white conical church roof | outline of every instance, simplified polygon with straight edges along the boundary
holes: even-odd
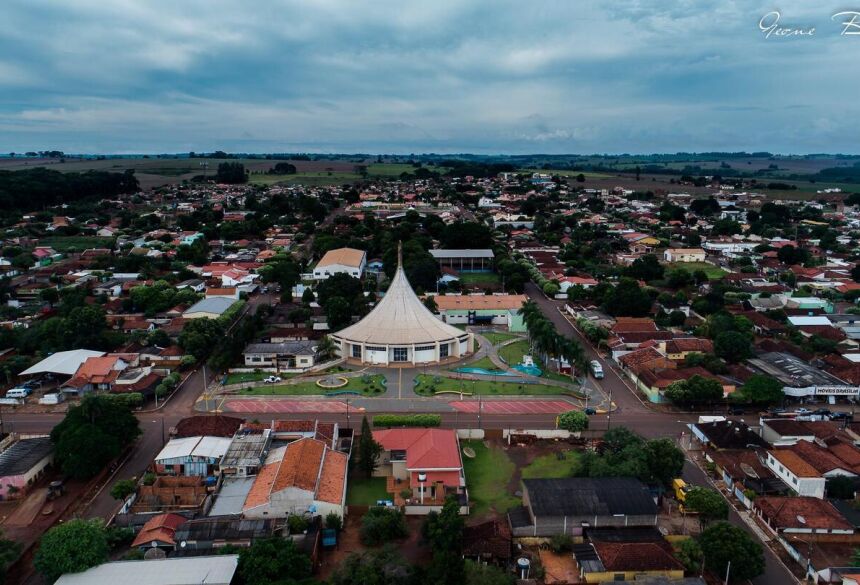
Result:
[[[441,321],[424,305],[414,292],[403,270],[400,250],[398,250],[398,267],[387,292],[370,313],[357,323],[335,333],[336,338],[352,343],[362,343],[370,345],[392,345],[429,344],[436,342],[450,341],[467,333]]]

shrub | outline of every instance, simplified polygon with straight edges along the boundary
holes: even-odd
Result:
[[[137,408],[143,404],[143,395],[139,392],[130,392],[132,393],[111,394],[105,395],[116,401],[124,404],[130,408]]]
[[[302,516],[294,515],[290,515],[288,519],[288,524],[289,530],[291,534],[296,534],[304,532],[307,529],[308,523]]]
[[[572,550],[573,541],[570,535],[564,534],[556,534],[550,540],[550,548],[556,553],[563,553]]]
[[[360,531],[361,542],[367,546],[376,546],[397,539],[407,537],[408,531],[404,515],[400,510],[389,508],[376,507],[371,509],[363,516]]]
[[[374,427],[384,428],[391,427],[437,427],[441,425],[441,415],[437,414],[381,414],[373,417],[373,423]]]
[[[327,514],[325,518],[325,527],[329,529],[340,531],[342,527],[342,518],[336,513],[332,511]]]

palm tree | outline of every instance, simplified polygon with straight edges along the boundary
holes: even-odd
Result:
[[[326,335],[322,338],[317,346],[317,351],[319,355],[321,360],[329,359],[334,353],[336,349],[336,345],[335,344],[330,337]]]

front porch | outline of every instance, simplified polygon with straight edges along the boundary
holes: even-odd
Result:
[[[445,486],[443,482],[425,485],[423,503],[422,502],[420,489],[410,488],[409,480],[386,476],[386,492],[390,494],[395,506],[403,508],[407,514],[413,514],[422,515],[434,510],[439,511],[449,496],[457,498],[461,509],[460,514],[468,514],[468,497],[464,487],[461,492],[457,487]]]

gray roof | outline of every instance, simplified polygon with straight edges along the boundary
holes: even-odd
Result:
[[[236,478],[227,478],[223,481],[220,489],[216,497],[214,504],[208,513],[208,517],[239,515],[243,512],[244,503],[254,483],[256,477],[252,476],[250,477]]]
[[[494,258],[494,254],[492,250],[488,249],[436,249],[430,250],[430,254],[437,259],[468,258]]]
[[[79,573],[69,573],[62,576],[54,584],[56,585],[229,585],[235,576],[239,555],[216,555],[209,556],[178,558],[170,558],[158,560],[109,562]]]
[[[53,444],[48,436],[18,440],[0,454],[0,477],[8,477],[24,474],[53,451]]]
[[[525,479],[523,483],[528,492],[528,499],[534,516],[601,516],[624,515],[655,515],[657,511],[656,505],[646,486],[639,479],[622,477],[608,477],[604,478]]]
[[[221,315],[234,304],[238,301],[231,297],[209,297],[197,302],[184,312],[187,314],[191,314],[201,312],[216,314]]]
[[[77,349],[75,350],[63,351],[52,354],[19,374],[21,376],[26,376],[45,373],[51,373],[72,376],[83,363],[90,357],[100,357],[105,355],[105,352],[82,349]]]
[[[308,340],[298,340],[294,341],[288,341],[276,343],[252,343],[247,345],[243,353],[246,354],[280,354],[303,355],[314,355],[317,342]]]
[[[185,541],[250,540],[270,536],[274,530],[274,520],[268,519],[250,519],[222,517],[218,518],[202,518],[191,520],[183,524],[176,531],[174,539],[178,543]]]

